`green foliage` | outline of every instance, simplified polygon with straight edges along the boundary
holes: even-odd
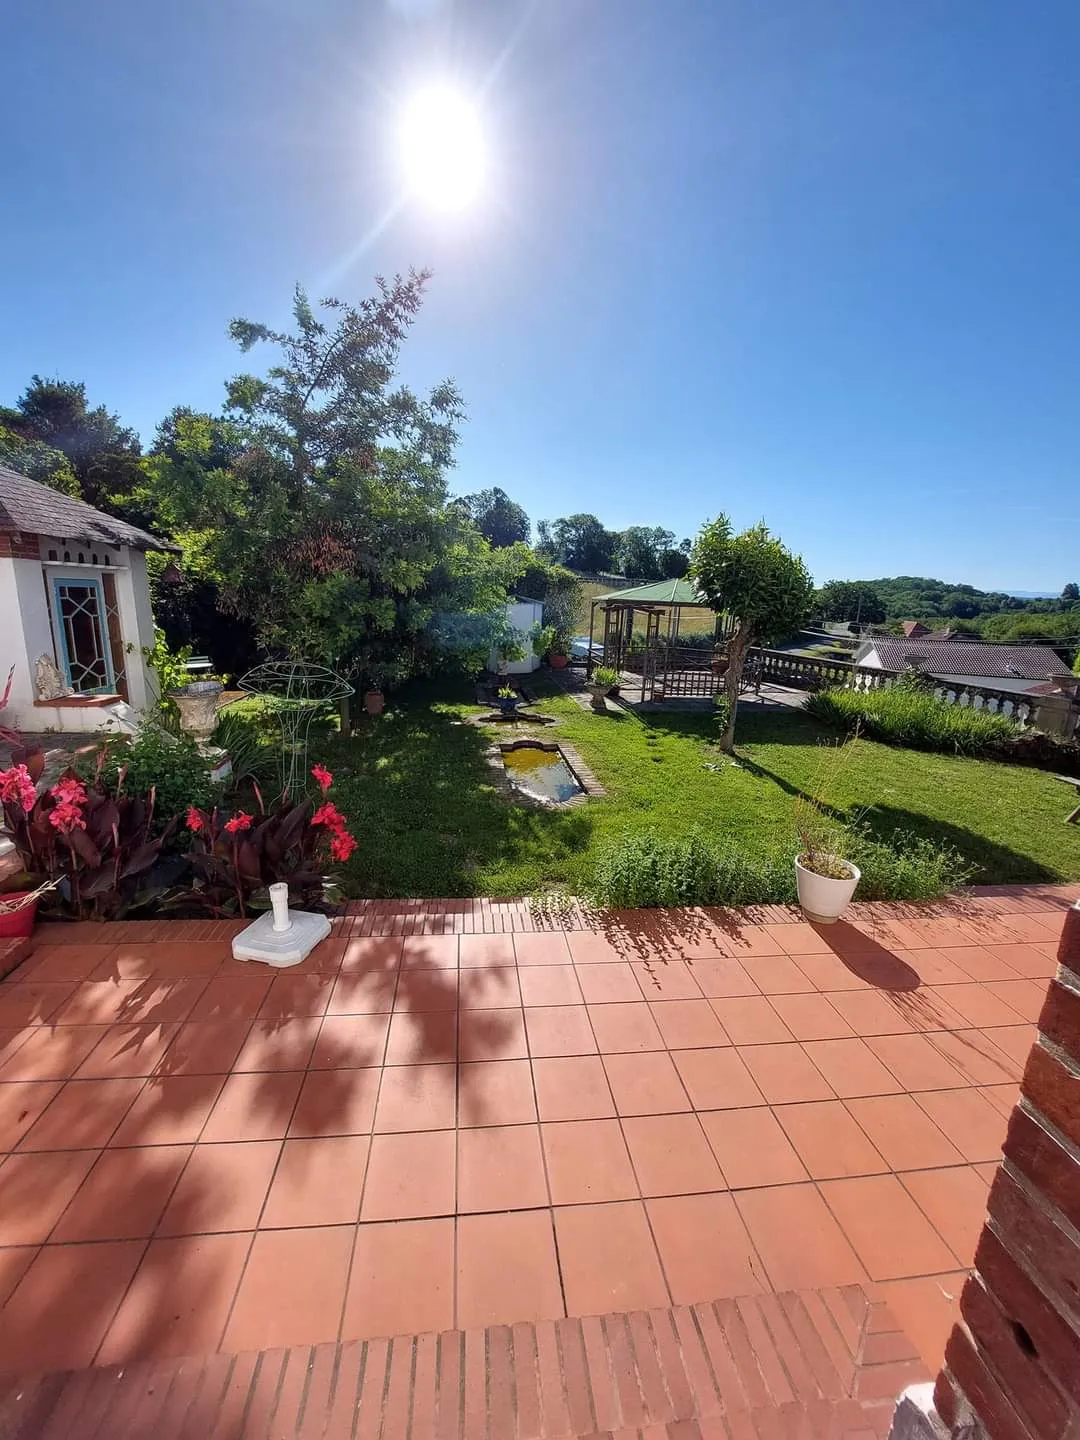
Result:
[[[814,593],[813,612],[825,621],[844,621],[874,624],[884,622],[887,617],[886,606],[874,585],[868,582],[832,580],[828,582]]]
[[[592,573],[612,570],[619,538],[618,532],[607,531],[596,516],[588,513],[580,513],[550,521],[541,521],[538,525],[538,550],[570,569]]]
[[[658,580],[664,576],[662,557],[666,554],[679,554],[674,549],[674,533],[659,527],[630,526],[619,535],[615,558],[617,567],[623,575],[643,582]]]
[[[280,748],[280,733],[276,726],[269,728],[261,715],[228,708],[220,712],[210,742],[226,751],[232,761],[232,776],[227,783],[233,795],[254,783],[264,795],[272,795],[280,786],[281,777]]]
[[[888,744],[974,757],[988,755],[1017,733],[1018,728],[1009,718],[939,700],[918,685],[898,685],[869,691],[831,690],[810,695],[804,708],[819,721],[851,731],[857,727],[864,735]]]
[[[214,790],[209,763],[201,754],[193,737],[185,733],[171,734],[153,720],[146,720],[133,737],[111,737],[79,758],[77,765],[79,773],[87,777],[97,774],[105,791],[114,796],[121,792],[144,794],[153,790],[156,795],[153,824],[153,833],[160,833],[171,819],[186,809],[188,805],[205,806],[212,802]]]
[[[621,676],[618,670],[610,666],[599,665],[592,671],[592,682],[606,690],[610,690],[619,684]]]
[[[511,500],[501,488],[496,487],[460,497],[457,503],[483,536],[497,549],[518,543],[529,544],[531,527],[528,515],[522,507]]]
[[[81,497],[79,483],[69,460],[62,452],[38,440],[25,438],[0,422],[0,463],[17,472],[75,498]]]
[[[174,733],[179,732],[179,710],[170,696],[170,692],[187,684],[191,677],[186,667],[192,653],[191,646],[183,646],[174,651],[170,648],[163,629],[155,624],[154,634],[155,642],[153,647],[141,647],[145,664],[155,672],[158,692],[158,707],[163,724]]]

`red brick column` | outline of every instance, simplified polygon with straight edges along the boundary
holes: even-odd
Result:
[[[938,1415],[954,1433],[971,1427],[997,1440],[1071,1440],[1080,1437],[1080,905],[1078,901],[1067,914],[1058,954],[1060,968],[1049,989],[1039,1022],[1039,1034],[1025,1069],[1019,1101],[1010,1118],[1004,1156],[990,1192],[987,1218],[961,1299],[962,1322],[954,1326],[933,1395]]]

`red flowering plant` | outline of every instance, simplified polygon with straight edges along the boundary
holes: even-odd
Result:
[[[112,794],[102,785],[100,762],[94,776],[85,780],[69,769],[39,795],[32,766],[21,761],[0,772],[0,795],[6,831],[14,843],[24,867],[35,883],[57,882],[46,904],[73,918],[115,919],[164,893],[147,882],[163,846],[179,824],[178,818],[165,827],[164,833],[151,837],[156,796],[152,787],[146,795],[125,794],[123,773]]]
[[[268,886],[281,881],[289,885],[291,902],[307,908],[325,906],[331,879],[324,873],[329,861],[345,862],[358,844],[347,828],[347,822],[333,802],[324,798],[318,807],[310,797],[293,802],[286,794],[267,811],[257,786],[252,786],[257,814],[216,807],[209,811],[190,806],[183,821],[191,836],[188,857],[195,871],[195,889],[192,897],[216,914],[246,914],[269,906]],[[333,782],[332,774],[317,764],[311,772],[325,798]]]

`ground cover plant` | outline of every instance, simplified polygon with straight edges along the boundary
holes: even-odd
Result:
[[[940,700],[918,686],[900,684],[868,691],[837,689],[810,695],[805,709],[816,719],[852,732],[857,727],[863,735],[889,744],[958,755],[989,756],[1018,733],[1018,726],[1007,717]]]

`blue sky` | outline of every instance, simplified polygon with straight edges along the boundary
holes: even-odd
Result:
[[[359,298],[376,272],[430,264],[436,278],[402,361],[412,384],[454,375],[470,408],[452,484],[465,491],[499,483],[537,519],[588,509],[612,526],[662,523],[682,537],[721,508],[743,525],[763,517],[824,578],[915,572],[1005,589],[1056,590],[1080,570],[1080,286],[1080,119],[1074,77],[1080,54],[1080,9],[1073,0],[768,0],[170,0],[150,8],[141,0],[39,0],[7,18],[0,108],[0,403],[11,403],[33,371],[77,379],[146,435],[175,402],[215,409],[224,377],[242,366],[224,331],[232,315],[283,322],[293,284]],[[486,192],[468,213],[447,217],[401,200],[394,123],[404,95],[446,79],[479,96],[492,157]]]

